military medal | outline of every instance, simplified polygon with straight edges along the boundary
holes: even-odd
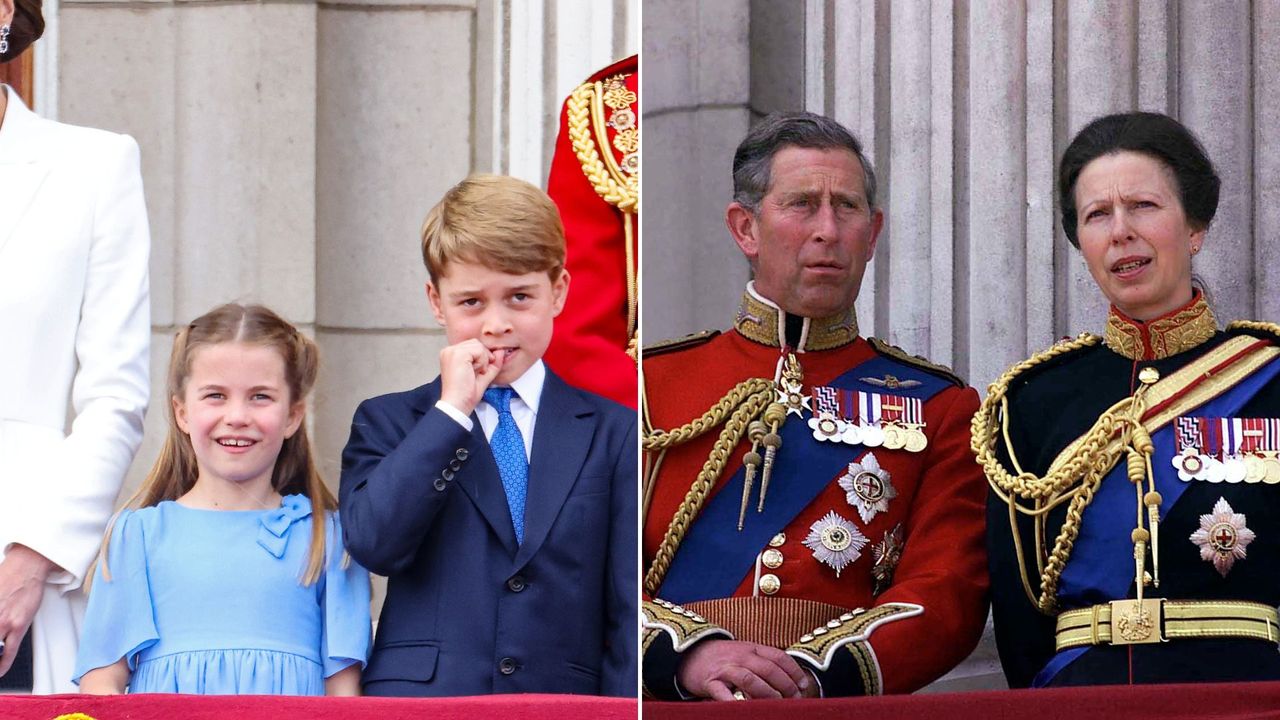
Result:
[[[784,376],[778,383],[777,402],[784,406],[788,415],[794,414],[803,418],[803,412],[810,409],[809,399],[802,391],[802,384],[798,378]]]
[[[856,561],[861,555],[862,548],[870,541],[860,533],[854,525],[831,510],[822,518],[811,525],[810,531],[803,544],[810,549],[817,560],[833,568],[838,578],[843,568]]]
[[[921,428],[913,425],[906,428],[906,440],[905,449],[909,452],[916,453],[921,452],[927,447],[928,443],[926,436]]]
[[[808,427],[812,430],[814,439],[819,441],[842,442],[846,423],[839,416],[838,396],[836,388],[828,387],[816,387],[812,388],[811,407],[814,416],[807,421]]]
[[[1225,482],[1234,484],[1244,482],[1247,472],[1242,458],[1229,458],[1221,463],[1225,473]]]
[[[1201,559],[1211,563],[1224,579],[1237,560],[1246,559],[1246,548],[1256,537],[1255,533],[1246,526],[1246,515],[1235,513],[1225,499],[1220,497],[1210,514],[1200,516],[1200,528],[1190,535],[1190,540],[1199,547]]]
[[[927,441],[921,429],[925,426],[921,399],[885,394],[860,392],[856,403],[863,422],[863,444],[872,447],[883,445],[887,450],[907,449],[912,452],[921,452],[927,445]],[[875,445],[868,441],[866,430],[874,426],[880,433],[872,433],[872,440],[878,440]]]
[[[900,522],[890,531],[886,531],[883,538],[873,549],[873,556],[874,564],[871,571],[874,581],[873,596],[877,596],[886,590],[891,585],[894,572],[901,557],[904,543],[902,526]]]
[[[1263,482],[1267,484],[1275,484],[1280,483],[1280,459],[1275,451],[1268,451],[1264,453],[1263,465],[1264,463],[1264,473]]]
[[[1227,418],[1179,417],[1176,421],[1176,446],[1179,453],[1172,458],[1172,463],[1182,481],[1200,480],[1212,482],[1280,484],[1280,418]]]
[[[877,425],[866,425],[858,427],[858,431],[862,445],[873,448],[882,446],[884,442],[884,431]]]
[[[859,462],[850,463],[846,471],[838,481],[839,486],[846,491],[846,501],[856,508],[864,524],[869,523],[877,513],[887,511],[889,501],[898,496],[896,490],[892,485],[889,473],[882,468],[873,453],[868,452]]]
[[[1256,455],[1245,455],[1242,460],[1245,470],[1245,475],[1244,482],[1252,484],[1261,483],[1265,474],[1266,470],[1263,459]]]
[[[887,423],[882,426],[884,437],[883,446],[887,449],[895,450],[904,448],[906,443],[906,435],[904,429],[899,426],[895,423]]]

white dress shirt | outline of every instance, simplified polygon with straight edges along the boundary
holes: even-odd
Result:
[[[510,388],[514,391],[510,404],[510,409],[522,437],[527,459],[531,456],[532,441],[541,394],[546,375],[544,361],[538,360],[521,376],[510,384]],[[487,402],[481,400],[474,409],[486,439],[490,439],[497,426],[499,418],[497,410]],[[471,418],[446,401],[440,400],[435,405],[470,432],[474,426]]]

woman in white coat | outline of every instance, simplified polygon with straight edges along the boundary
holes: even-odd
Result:
[[[127,136],[46,121],[31,112],[12,89],[0,84],[0,644],[0,676],[9,671],[26,632],[32,631],[35,693],[75,692],[71,679],[84,601],[80,586],[98,548],[124,476],[141,439],[148,393],[149,309],[148,281],[149,231],[143,196],[137,143]],[[44,29],[39,0],[0,0],[0,63],[16,57]]]

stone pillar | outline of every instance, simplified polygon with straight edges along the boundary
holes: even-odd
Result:
[[[724,210],[732,196],[731,167],[733,151],[749,125],[749,1],[728,0],[707,6],[675,0],[650,0],[645,3],[642,90],[644,157],[642,331],[645,343],[706,328],[722,328],[730,321],[748,275],[748,266],[724,225]]]
[[[152,234],[153,400],[144,440],[125,487],[136,487],[153,462],[167,426],[164,380],[174,328],[226,301],[265,303],[317,338],[323,363],[310,419],[323,473],[335,489],[352,413],[360,399],[429,382],[436,375],[443,334],[430,317],[419,245],[421,219],[447,188],[472,172],[507,172],[544,184],[563,98],[593,71],[638,49],[638,0],[473,0],[466,2],[359,0],[352,2],[195,2],[64,0],[46,5],[49,25],[37,71],[37,97],[57,104],[39,110],[60,120],[130,133],[140,142]]]
[[[1247,316],[1277,320],[1275,257],[1269,232],[1280,226],[1272,191],[1280,113],[1264,71],[1280,67],[1280,54],[1267,32],[1274,10],[1231,2],[1169,3],[1156,0],[981,2],[855,0],[850,2],[741,0],[707,23],[694,4],[653,2],[644,37],[650,81],[663,83],[645,97],[653,142],[645,159],[649,211],[644,240],[647,340],[728,324],[743,278],[734,247],[721,244],[713,257],[689,236],[723,235],[719,217],[724,195],[707,196],[708,183],[728,187],[731,152],[744,132],[720,122],[711,141],[674,122],[724,111],[725,103],[705,90],[711,86],[748,88],[729,107],[765,112],[804,108],[830,114],[859,136],[876,168],[888,221],[856,305],[863,330],[954,367],[982,388],[1014,361],[1045,348],[1061,336],[1101,330],[1107,305],[1077,251],[1066,243],[1057,206],[1056,164],[1071,135],[1099,115],[1139,108],[1172,113],[1200,135],[1223,177],[1222,203],[1196,268],[1210,288],[1222,320]],[[746,30],[746,44],[726,37]]]

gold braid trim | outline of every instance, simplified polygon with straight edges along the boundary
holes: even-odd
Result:
[[[679,508],[672,518],[663,540],[645,577],[644,590],[651,595],[656,595],[674,556],[692,521],[699,513],[717,479],[727,463],[731,452],[745,434],[749,423],[769,405],[774,396],[774,384],[769,380],[754,378],[741,382],[699,418],[671,431],[649,430],[647,418],[641,445],[645,451],[663,450],[696,438],[723,422],[724,426],[701,470],[696,477]],[[652,487],[653,477],[647,481]]]
[[[624,213],[635,213],[639,211],[639,175],[624,176],[620,171],[615,175],[602,159],[594,140],[592,114],[598,113],[597,123],[603,128],[603,87],[600,82],[581,84],[570,96],[567,102],[567,126],[573,149],[586,177],[600,197]],[[614,160],[610,150],[610,161]]]
[[[990,385],[987,396],[972,420],[971,447],[995,494],[1009,505],[1011,528],[1024,588],[1033,605],[1049,614],[1055,609],[1058,580],[1078,534],[1082,512],[1092,499],[1101,478],[1118,460],[1122,446],[1106,453],[1108,442],[1123,421],[1131,416],[1128,410],[1134,398],[1126,398],[1106,411],[1086,434],[1072,445],[1075,451],[1065,455],[1065,462],[1057,463],[1043,479],[1020,469],[1007,435],[1008,389],[1017,376],[1061,355],[1098,344],[1100,337],[1086,333],[1071,341],[1060,343],[1012,367]],[[1031,589],[1016,519],[1017,512],[1035,517],[1037,538],[1041,534],[1044,513],[1066,500],[1070,501],[1066,519],[1041,574],[1039,596]],[[1009,473],[999,461],[995,448],[1002,433],[1017,475]],[[1030,509],[1017,503],[1018,498],[1034,501]]]
[[[1058,583],[1077,537],[1084,509],[1089,505],[1103,476],[1126,454],[1131,482],[1150,475],[1151,434],[1180,415],[1213,399],[1280,354],[1280,350],[1250,337],[1235,337],[1155,384],[1145,385],[1104,412],[1091,429],[1064,449],[1053,461],[1043,479],[1021,469],[1008,436],[1008,387],[1017,375],[1060,354],[1096,344],[1099,338],[1085,334],[1076,340],[1060,344],[1013,367],[989,387],[988,395],[973,418],[971,445],[994,493],[1009,506],[1009,521],[1024,589],[1032,604],[1047,615],[1056,612]],[[1068,501],[1067,517],[1041,570],[1039,596],[1030,585],[1016,515],[1032,516],[1038,546],[1047,513]],[[996,458],[996,442],[1002,436],[1016,474],[1009,473]],[[1160,407],[1160,411],[1144,418],[1148,407]],[[1043,559],[1043,548],[1037,547],[1037,563]],[[1019,499],[1033,501],[1030,508],[1018,503]],[[1239,356],[1231,365],[1220,367],[1225,361]]]
[[[843,614],[802,636],[799,641],[786,649],[787,654],[800,660],[820,671],[828,671],[836,653],[840,648],[858,644],[866,644],[876,629],[885,624],[921,615],[925,612],[923,606],[911,603],[891,602],[865,609],[859,608]],[[874,668],[874,662],[864,663],[869,658],[865,650],[860,654],[851,647],[863,676],[865,688],[868,694],[879,694],[880,680]]]
[[[735,409],[756,395],[773,392],[773,382],[760,378],[752,378],[739,383],[719,401],[698,418],[670,431],[655,429],[645,432],[642,442],[643,449],[647,451],[667,448],[687,442],[705,433],[725,421]]]
[[[671,638],[673,649],[678,653],[684,651],[697,642],[708,637],[719,636],[733,640],[734,636],[727,630],[714,624],[695,612],[661,599],[642,601],[642,625],[646,638],[651,631],[666,633]],[[651,638],[645,647],[652,643]]]
[[[859,671],[863,685],[864,694],[869,696],[883,694],[883,690],[877,670],[877,662],[868,642],[856,642],[845,646],[853,657]]]
[[[635,217],[639,210],[639,172],[627,174],[620,169],[608,145],[603,105],[606,92],[601,82],[589,82],[577,87],[567,102],[567,125],[573,149],[585,176],[599,196],[622,213],[625,251],[625,270],[627,294],[627,341],[626,352],[634,361],[638,359],[638,290],[635,267],[636,246]],[[595,138],[605,150],[605,158],[600,155]]]
[[[1250,321],[1240,320],[1231,322],[1227,326],[1227,331],[1251,331],[1264,333],[1276,338],[1280,338],[1280,325],[1274,323],[1259,321]]]

